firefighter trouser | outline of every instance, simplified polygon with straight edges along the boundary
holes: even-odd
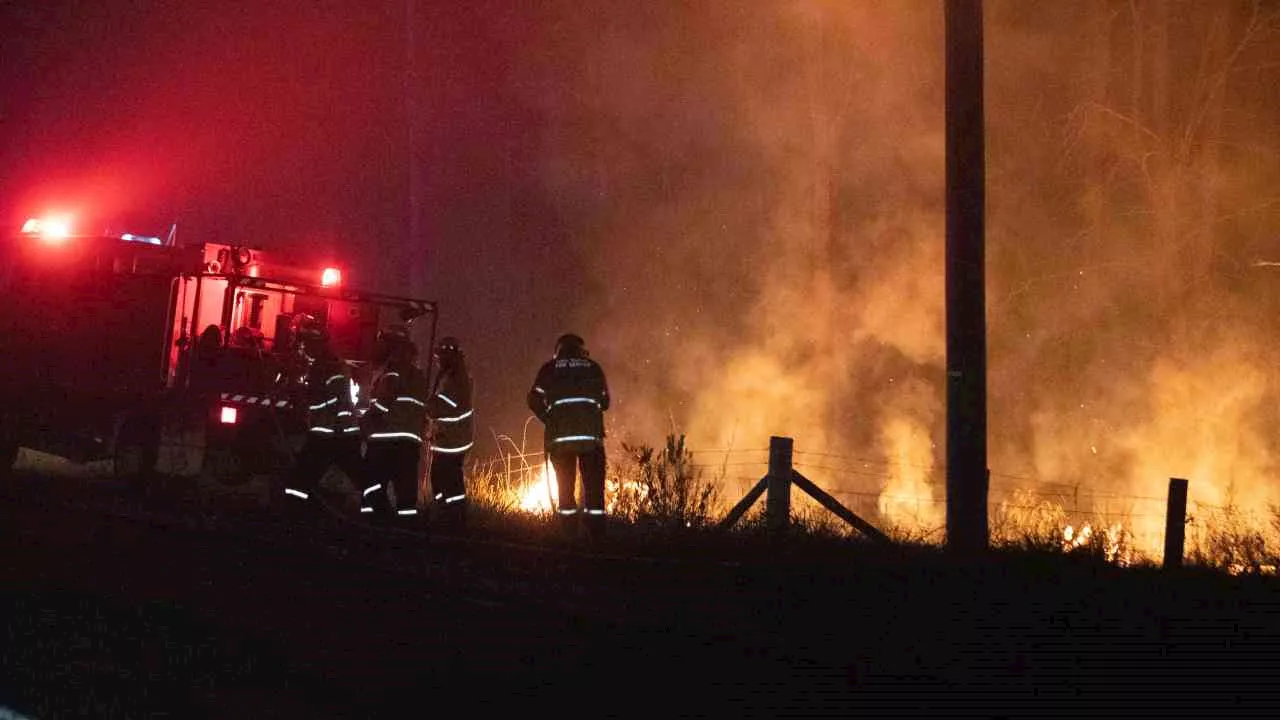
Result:
[[[433,494],[441,520],[455,530],[461,531],[465,528],[467,501],[464,476],[465,453],[453,453],[431,452],[430,476]]]
[[[285,491],[288,497],[300,500],[313,500],[321,479],[331,466],[337,466],[350,480],[355,487],[360,488],[365,486],[363,461],[361,455],[361,440],[357,434],[333,436],[310,433],[306,438]]]
[[[432,452],[430,471],[431,483],[435,500],[445,504],[454,504],[466,501],[466,495],[464,477],[464,467],[465,453],[450,453]]]
[[[366,450],[366,486],[363,492],[361,514],[377,512],[388,505],[386,493],[389,485],[393,487],[398,518],[417,516],[417,497],[421,448],[420,443],[410,440],[376,440],[368,442]]]
[[[581,510],[589,516],[603,516],[605,511],[604,494],[606,460],[603,446],[597,446],[594,450],[586,453],[564,452],[551,452],[550,458],[556,474],[559,493],[559,513],[563,516],[572,516],[578,514],[579,508],[575,493],[577,470],[581,469],[583,493],[583,501]]]

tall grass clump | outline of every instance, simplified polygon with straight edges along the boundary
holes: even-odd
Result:
[[[623,444],[624,460],[611,466],[607,494],[611,496],[611,514],[628,519],[638,524],[661,529],[701,529],[713,525],[720,502],[720,478],[708,478],[694,462],[683,435],[667,435],[664,447]]]
[[[538,478],[543,462],[543,453],[529,449],[528,434],[531,418],[524,425],[519,441],[508,435],[493,434],[499,452],[492,457],[472,460],[467,469],[467,490],[470,501],[503,515],[519,512],[523,492]]]
[[[1272,507],[1270,529],[1256,514],[1246,512],[1233,504],[1220,508],[1198,508],[1195,514],[1188,518],[1188,544],[1187,561],[1191,564],[1223,571],[1234,575],[1247,574],[1274,574],[1280,559],[1277,555],[1277,539],[1280,535],[1280,508]]]

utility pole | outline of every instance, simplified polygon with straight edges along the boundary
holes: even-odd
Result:
[[[987,433],[985,279],[985,174],[983,72],[983,13],[981,0],[945,0],[946,244],[947,410],[947,548],[963,553],[983,552],[988,546],[988,500]]]
[[[425,286],[425,255],[421,233],[420,183],[420,164],[416,142],[418,114],[418,85],[416,51],[416,0],[405,0],[405,65],[404,84],[407,139],[408,187],[408,210],[407,248],[408,272],[406,293],[412,295],[420,294]]]

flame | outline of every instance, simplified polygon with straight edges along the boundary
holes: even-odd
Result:
[[[1280,496],[1271,480],[1277,470],[1265,425],[1259,421],[1268,399],[1267,371],[1240,346],[1227,346],[1190,362],[1160,361],[1150,374],[1150,418],[1120,440],[1133,459],[1129,483],[1134,495],[1164,498],[1170,476],[1188,478],[1189,503],[1217,507],[1266,508],[1280,501]],[[1161,503],[1155,502],[1135,519],[1141,546],[1150,551],[1159,548],[1164,526]]]
[[[518,507],[523,511],[535,514],[543,514],[550,513],[554,509],[553,500],[557,492],[555,472],[550,462],[544,461],[537,473],[537,477],[525,485],[518,493]]]
[[[516,506],[522,511],[534,514],[544,514],[552,512],[555,508],[558,491],[556,473],[551,463],[544,461],[536,471],[531,471],[537,476],[526,483],[516,491]],[[606,482],[606,511],[612,514],[616,511],[620,500],[625,496],[632,502],[643,502],[649,489],[635,480],[619,480],[611,478]]]
[[[1243,574],[1255,569],[1240,563],[1234,563],[1227,567],[1227,573],[1234,576]],[[1277,575],[1277,566],[1273,564],[1264,564],[1257,567],[1256,570],[1260,575]]]
[[[944,511],[920,466],[941,463],[925,439],[944,435],[945,352],[943,130],[936,109],[942,84],[935,55],[936,13],[878,12],[872,3],[778,3],[693,30],[732,77],[757,77],[782,63],[797,70],[776,83],[724,83],[720,73],[688,73],[686,90],[700,89],[697,78],[717,79],[696,102],[653,113],[660,99],[625,81],[635,62],[667,68],[670,54],[619,26],[622,37],[582,32],[582,53],[599,59],[581,90],[618,86],[600,106],[601,132],[623,127],[641,140],[654,119],[671,120],[653,135],[706,152],[706,172],[687,173],[683,153],[656,158],[646,142],[610,143],[585,151],[569,133],[555,177],[571,198],[601,198],[589,216],[610,238],[593,269],[627,292],[604,303],[593,336],[636,382],[625,420],[642,440],[677,427],[699,449],[761,447],[772,434],[795,439],[797,469],[829,491],[878,496],[875,508],[891,522],[935,522]],[[993,22],[1013,62],[993,64],[992,87],[1023,88],[1027,77],[1081,78],[1047,101],[1038,93],[1009,94],[1010,105],[989,118],[993,134],[1009,141],[991,159],[988,273],[991,377],[989,442],[993,510],[1006,492],[1025,491],[1031,500],[1006,514],[1037,521],[1035,538],[1126,554],[1134,549],[1159,560],[1169,477],[1188,478],[1192,507],[1235,505],[1261,514],[1280,500],[1274,318],[1280,299],[1274,274],[1245,269],[1245,254],[1278,227],[1277,205],[1257,203],[1273,184],[1269,168],[1226,149],[1270,146],[1275,112],[1245,121],[1266,83],[1180,105],[1151,100],[1195,88],[1195,62],[1225,73],[1245,56],[1268,60],[1272,51],[1237,10],[1210,3],[1191,10],[1183,59],[1143,36],[1162,25],[1131,18],[1133,67],[1160,67],[1169,86],[1154,92],[1149,72],[1130,74],[1109,58],[1120,46],[1113,25],[1086,23],[1101,3],[1084,3],[1035,30]],[[682,178],[679,193],[604,192],[644,188],[652,175]],[[738,498],[759,475],[746,467],[724,478]],[[708,133],[703,117],[732,118],[719,134]],[[1079,487],[1076,497],[1063,501],[1047,485]],[[1049,520],[1037,508],[1048,498],[1061,503]],[[923,378],[921,393],[903,387],[907,376]],[[641,49],[617,63],[618,46]]]
[[[521,511],[533,514],[547,514],[554,511],[558,502],[558,490],[557,479],[554,467],[550,462],[545,461],[536,468],[529,468],[526,472],[532,477],[513,491],[514,505]],[[620,510],[620,505],[634,506],[644,501],[648,493],[648,488],[638,481],[629,479],[620,479],[611,477],[606,480],[605,495],[607,512],[612,514]]]
[[[1071,525],[1067,525],[1064,529],[1063,536],[1064,540],[1063,549],[1068,551],[1088,545],[1093,533],[1091,524],[1087,522],[1082,525],[1078,531]]]
[[[610,478],[606,480],[605,497],[606,512],[611,515],[618,514],[622,511],[623,506],[634,509],[642,505],[648,496],[649,488],[642,483],[635,480]]]
[[[1130,532],[1122,523],[1113,524],[1099,531],[1094,530],[1092,523],[1085,521],[1078,528],[1071,524],[1064,526],[1062,536],[1062,550],[1068,552],[1093,545],[1098,544],[1106,561],[1121,566],[1130,566],[1136,559]]]
[[[907,418],[893,418],[882,429],[884,445],[892,462],[890,478],[879,496],[878,507],[881,514],[891,522],[921,529],[939,528],[945,525],[945,508],[934,495],[934,486],[930,482],[933,450],[926,430]]]

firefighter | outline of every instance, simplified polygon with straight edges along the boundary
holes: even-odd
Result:
[[[603,413],[609,409],[610,401],[604,370],[589,355],[582,337],[569,333],[558,338],[553,358],[542,365],[527,396],[528,407],[544,425],[544,447],[556,474],[559,493],[558,513],[563,530],[570,534],[580,512],[575,494],[576,474],[581,469],[584,523],[591,539],[603,538],[605,517],[604,492],[606,460],[605,455]]]
[[[438,371],[435,381],[435,391],[428,400],[427,413],[432,422],[430,449],[430,475],[437,515],[445,527],[457,533],[465,532],[467,502],[464,475],[464,464],[466,453],[473,445],[473,411],[472,398],[473,384],[466,365],[465,357],[456,337],[444,337],[436,344],[434,358]]]
[[[370,406],[362,419],[366,443],[366,480],[361,509],[362,514],[382,514],[389,508],[386,485],[391,484],[395,502],[395,520],[416,524],[420,522],[417,500],[423,434],[427,423],[426,410],[428,387],[426,375],[416,363],[417,349],[403,324],[386,329],[379,337],[379,358],[385,358],[385,369],[374,382]]]
[[[261,332],[246,326],[242,326],[233,332],[230,343],[221,357],[223,390],[254,395],[263,393],[267,390],[266,365],[263,355],[263,340]]]
[[[310,363],[302,390],[307,410],[307,429],[306,438],[285,491],[291,507],[313,511],[319,509],[316,493],[320,480],[331,466],[337,466],[357,488],[364,488],[360,432],[354,410],[355,400],[348,367],[333,351],[323,325],[312,316],[301,316],[296,334],[301,350]]]
[[[221,331],[218,325],[209,324],[201,333],[194,347],[194,359],[189,363],[190,385],[191,392],[203,402],[216,393],[219,388],[218,375],[222,349]]]

